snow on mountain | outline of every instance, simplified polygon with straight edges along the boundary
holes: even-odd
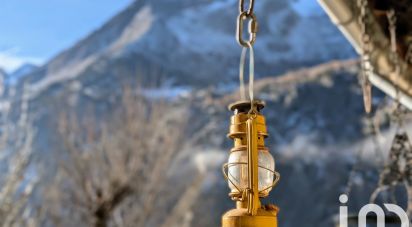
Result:
[[[14,85],[15,84],[20,80],[29,74],[33,72],[39,68],[37,65],[36,65],[28,63],[24,64],[13,72],[8,75],[7,78],[7,83],[10,84]]]
[[[234,38],[237,13],[237,1],[233,0],[204,1],[137,0],[107,23],[74,46],[57,56],[31,77],[33,95],[39,94],[52,85],[69,80],[94,74],[111,77],[117,71],[121,71],[124,76],[144,74],[142,81],[151,80],[150,75],[155,69],[168,78],[173,78],[175,85],[200,87],[236,81],[240,49]],[[256,2],[256,11],[259,22],[259,31],[255,51],[258,78],[273,75],[298,67],[313,65],[333,59],[342,59],[355,56],[352,48],[316,4],[303,0],[296,1],[281,0]]]
[[[187,160],[193,160],[205,168],[210,168],[202,193],[202,206],[193,207],[194,226],[218,226],[221,214],[233,204],[227,196],[227,184],[223,181],[218,163],[224,160],[230,148],[230,141],[226,139],[228,112],[225,106],[236,98],[238,66],[241,48],[236,44],[234,36],[238,2],[234,0],[137,0],[107,23],[71,48],[63,52],[44,66],[31,73],[23,80],[30,83],[31,96],[30,109],[37,128],[41,129],[33,146],[43,160],[53,159],[53,146],[58,146],[56,123],[59,116],[58,110],[83,114],[94,107],[100,115],[109,114],[116,109],[116,104],[124,85],[139,85],[144,95],[153,99],[173,98],[175,109],[189,104],[192,115],[189,120],[190,129],[186,136],[194,145],[180,153],[185,166],[189,165]],[[315,223],[319,226],[327,226],[328,218],[338,210],[337,198],[346,182],[352,159],[340,152],[348,145],[357,144],[365,138],[362,99],[355,74],[357,62],[335,62],[311,69],[306,69],[279,77],[273,77],[293,69],[316,65],[334,59],[344,59],[356,56],[350,45],[320,8],[306,0],[256,1],[256,12],[259,19],[260,29],[255,47],[257,76],[256,87],[257,96],[264,97],[269,104],[265,110],[270,134],[270,150],[276,154],[278,168],[282,174],[282,182],[273,194],[277,204],[281,206],[280,223],[284,226],[300,226],[309,223]],[[334,208],[325,214],[328,206]],[[68,105],[66,100],[76,100]],[[214,152],[205,154],[205,150]]]
[[[6,77],[7,79],[8,74],[1,68],[0,69],[0,97],[4,94],[4,90],[5,86],[4,88],[5,84],[4,84]]]
[[[4,71],[1,67],[0,70],[0,77],[3,78],[7,76],[8,75],[5,71],[5,69]]]

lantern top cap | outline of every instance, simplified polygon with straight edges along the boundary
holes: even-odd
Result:
[[[251,103],[253,103],[249,100],[241,100],[243,101],[238,101],[231,104],[228,107],[230,111],[244,112],[248,112],[251,108]],[[261,112],[260,111],[265,107],[265,102],[261,100],[254,100],[253,102],[256,107],[257,111]]]

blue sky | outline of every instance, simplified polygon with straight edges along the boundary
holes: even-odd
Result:
[[[129,5],[134,0],[0,0],[0,67],[9,72],[13,71],[22,64],[26,62],[41,64],[45,62],[58,53],[74,44],[80,39],[99,27],[110,18]]]

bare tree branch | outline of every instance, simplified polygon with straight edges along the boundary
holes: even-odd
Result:
[[[64,143],[66,157],[62,163],[54,183],[44,192],[49,205],[47,209],[49,217],[53,217],[53,224],[57,226],[64,226],[75,223],[99,227],[114,226],[145,226],[150,213],[160,205],[155,202],[162,194],[168,180],[168,171],[176,153],[182,148],[186,114],[185,108],[171,108],[165,103],[151,103],[140,96],[132,94],[131,90],[126,90],[121,106],[114,116],[104,123],[85,124],[85,120],[66,114],[61,119],[60,130]]]

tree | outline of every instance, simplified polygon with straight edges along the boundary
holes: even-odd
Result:
[[[183,139],[186,114],[185,108],[168,108],[168,104],[161,102],[150,102],[141,96],[133,94],[130,90],[126,90],[121,107],[103,124],[90,123],[98,120],[80,119],[71,115],[62,117],[59,129],[63,139],[64,147],[64,154],[54,182],[45,192],[45,202],[49,221],[55,226],[94,226],[98,227],[115,226],[144,226],[153,212],[161,206],[164,213],[155,217],[156,221],[172,223],[181,219],[168,218],[168,212],[163,208],[167,205],[171,206],[165,201],[177,201],[178,206],[187,208],[191,207],[183,205],[180,198],[169,198],[173,193],[165,193],[169,179],[168,170],[177,153],[184,145]],[[199,179],[187,185],[187,190],[200,187]],[[183,216],[178,212],[185,212],[185,209],[175,209],[172,214],[177,217]],[[178,192],[179,197],[185,196]]]

